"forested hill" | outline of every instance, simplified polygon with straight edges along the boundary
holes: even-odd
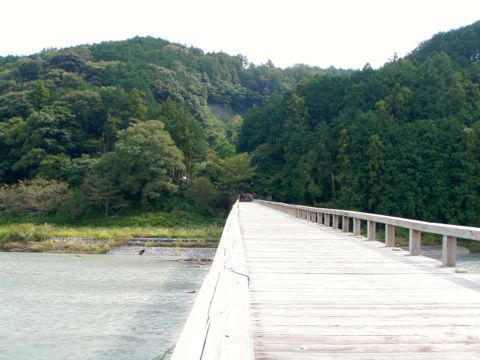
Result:
[[[240,167],[249,159],[245,156],[234,159],[235,145],[243,115],[253,106],[260,106],[273,94],[282,94],[291,89],[307,74],[344,73],[333,68],[326,70],[300,65],[285,69],[276,68],[270,61],[262,65],[251,64],[241,55],[233,56],[223,53],[205,53],[201,50],[150,37],[137,37],[129,40],[79,46],[60,50],[53,49],[25,57],[0,57],[0,183],[10,184],[10,194],[19,190],[13,185],[20,181],[58,181],[71,197],[79,198],[72,203],[96,206],[114,207],[118,210],[125,207],[163,204],[175,194],[185,195],[191,188],[206,189],[203,198],[216,198],[218,188],[224,193],[233,192],[232,182],[243,182],[251,173]],[[234,169],[227,171],[230,162],[238,165],[244,176],[237,177]],[[3,198],[4,212],[15,208],[12,201]],[[196,200],[204,205],[217,204],[220,200]],[[200,182],[197,186],[191,182],[192,177]],[[155,144],[169,145],[158,149]],[[74,210],[82,206],[71,205]]]
[[[463,27],[459,29],[450,31],[446,33],[440,33],[436,35],[429,40],[424,42],[410,54],[407,58],[415,62],[421,62],[433,54],[442,52],[448,55],[455,64],[461,67],[468,67],[473,63],[478,63],[480,60],[480,46],[479,42],[480,36],[480,21],[479,21],[469,26]]]
[[[273,96],[265,106],[254,110],[246,117],[238,143],[239,150],[251,152],[257,168],[256,190],[261,193],[282,201],[340,207],[433,221],[480,225],[480,21],[460,29],[438,35],[423,43],[408,56],[402,59],[395,58],[376,71],[367,66],[362,70],[351,74],[333,74],[306,78],[292,91],[283,96]]]

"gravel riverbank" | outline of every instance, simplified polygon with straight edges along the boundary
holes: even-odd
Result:
[[[215,255],[216,248],[186,248],[164,247],[148,247],[130,246],[125,247],[113,247],[108,251],[107,255],[138,255],[141,250],[145,250],[142,256],[168,256],[184,258],[189,259],[189,258],[208,259],[213,259]]]

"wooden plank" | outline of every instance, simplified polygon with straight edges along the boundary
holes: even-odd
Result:
[[[238,221],[239,211],[238,201],[234,206],[228,218],[211,268],[204,281],[172,355],[171,360],[229,359],[236,360],[253,359],[253,347],[251,323],[250,319],[249,280],[246,263],[243,240],[240,235],[240,230]]]
[[[254,203],[241,203],[240,226],[245,247],[250,281],[249,291],[255,359],[469,359],[476,359],[480,350],[480,284],[460,276],[437,261],[421,256],[411,257],[407,251],[394,251],[381,243],[306,222]],[[348,216],[340,213],[321,212],[327,215]],[[334,216],[334,226],[338,224]],[[306,207],[301,210],[312,210]]]

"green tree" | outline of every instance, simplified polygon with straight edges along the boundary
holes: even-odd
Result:
[[[284,124],[283,149],[284,165],[282,169],[282,189],[285,197],[291,201],[297,201],[302,203],[310,201],[319,195],[317,186],[315,180],[312,176],[312,171],[313,165],[311,159],[310,145],[312,140],[311,131],[308,121],[308,112],[303,98],[294,93],[288,99]]]
[[[166,129],[169,132],[176,144],[184,154],[187,174],[191,177],[194,163],[205,158],[207,144],[202,130],[195,118],[182,107],[177,105],[169,97],[163,105],[162,114],[162,120],[164,121]]]
[[[42,109],[48,102],[50,94],[46,86],[44,81],[38,81],[31,95],[31,102],[37,111]]]
[[[101,208],[106,219],[109,215],[112,208],[118,209],[125,205],[125,204],[118,189],[112,181],[96,171],[89,171],[85,177],[81,187],[88,204]]]
[[[210,174],[214,179],[218,186],[223,189],[228,189],[234,192],[243,191],[247,191],[251,189],[250,180],[255,176],[255,166],[251,165],[251,161],[250,156],[246,153],[241,153],[234,156],[223,159],[219,157],[213,164],[213,168]]]
[[[369,146],[367,154],[368,158],[367,171],[367,206],[370,211],[375,212],[378,207],[379,197],[384,187],[382,181],[382,173],[384,165],[384,157],[383,144],[378,134],[375,134],[370,137]]]
[[[337,193],[337,202],[339,206],[347,208],[352,208],[354,209],[362,206],[362,196],[358,176],[352,163],[352,142],[347,129],[341,129],[338,141],[338,152],[336,160],[337,164],[337,174],[332,176],[333,187],[337,182],[339,186]]]
[[[129,98],[128,109],[129,117],[135,119],[140,120],[144,120],[146,116],[147,112],[147,108],[144,100],[139,90],[137,89],[132,89],[129,93]]]
[[[185,169],[182,152],[178,149],[161,121],[155,120],[150,120],[136,123],[125,130],[118,131],[118,140],[112,152],[103,155],[100,161],[99,169],[114,186],[129,200],[154,200],[164,195],[178,191],[179,177]]]

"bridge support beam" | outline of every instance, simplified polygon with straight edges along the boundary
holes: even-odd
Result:
[[[342,227],[342,231],[345,232],[349,232],[349,226],[350,220],[348,216],[343,216]]]
[[[386,224],[385,227],[385,246],[388,247],[394,247],[395,245],[395,226],[393,225]]]
[[[457,251],[457,238],[455,237],[445,235],[443,236],[442,255],[442,265],[445,267],[455,267],[456,263]]]
[[[354,235],[357,236],[361,235],[361,219],[354,218]]]
[[[421,232],[417,230],[410,229],[409,232],[409,251],[410,255],[414,256],[421,255]]]
[[[376,222],[368,220],[367,233],[367,239],[370,241],[375,241],[376,239]]]

